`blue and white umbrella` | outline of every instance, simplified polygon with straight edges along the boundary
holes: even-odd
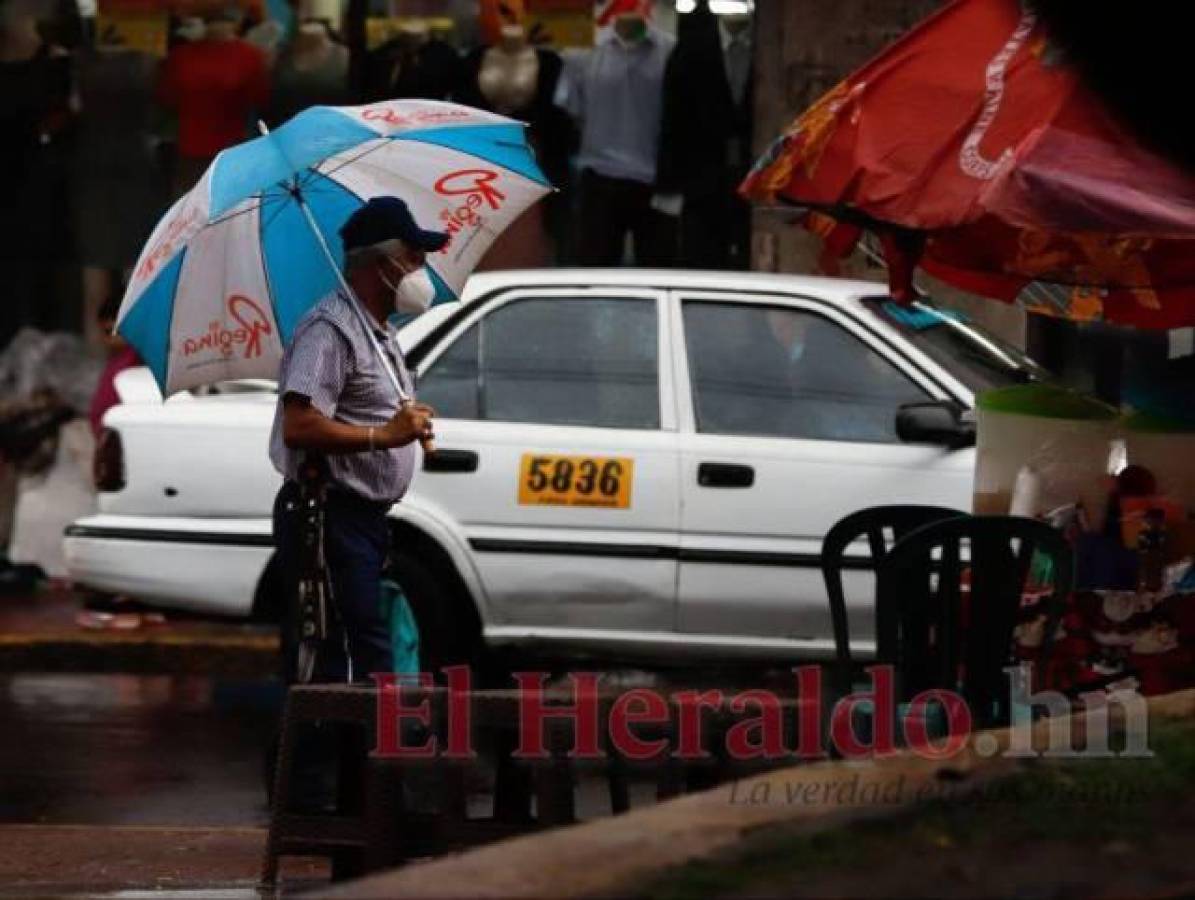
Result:
[[[521,123],[469,107],[433,101],[392,101],[357,107],[313,107],[274,131],[220,153],[193,189],[175,203],[154,230],[137,263],[118,314],[117,330],[136,348],[166,395],[196,386],[240,378],[275,378],[283,349],[304,312],[342,283],[340,228],[351,213],[376,195],[404,198],[421,227],[448,231],[452,237],[445,249],[427,258],[439,302],[457,299],[466,279],[496,237],[532,204],[553,189],[537,166]]]

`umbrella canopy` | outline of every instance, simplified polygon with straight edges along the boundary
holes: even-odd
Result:
[[[1110,115],[1054,50],[1034,13],[1014,0],[955,0],[819,100],[773,146],[743,183],[742,194],[762,203],[784,202],[809,208],[805,224],[825,237],[830,256],[848,251],[865,228],[879,232],[888,259],[894,295],[912,297],[911,276],[915,263],[956,286],[1054,315],[1159,328],[1195,324],[1195,179],[1137,143]]]
[[[177,201],[154,230],[135,267],[118,315],[117,330],[138,350],[166,395],[202,384],[240,378],[275,378],[283,348],[303,313],[344,281],[339,269],[343,253],[338,231],[351,213],[375,196],[404,198],[421,227],[449,232],[451,238],[444,250],[428,256],[428,267],[437,289],[436,303],[456,299],[468,276],[497,235],[551,187],[536,164],[521,123],[468,107],[432,101],[391,101],[359,107],[313,107],[271,133],[220,153],[193,189]]]

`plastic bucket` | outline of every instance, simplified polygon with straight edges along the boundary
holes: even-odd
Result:
[[[1008,514],[1018,473],[1027,466],[1036,474],[1040,490],[1036,503],[1038,515],[1068,503],[1083,502],[1093,528],[1101,526],[1107,505],[1109,456],[1119,432],[1117,410],[1093,398],[1068,390],[1047,385],[1029,384],[987,391],[977,397],[977,457],[973,506],[977,514]]]

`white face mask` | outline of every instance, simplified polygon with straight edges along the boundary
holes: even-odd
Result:
[[[394,291],[394,308],[399,315],[418,315],[427,311],[436,294],[436,288],[425,265],[404,274],[400,281],[393,283],[383,277],[384,283]]]

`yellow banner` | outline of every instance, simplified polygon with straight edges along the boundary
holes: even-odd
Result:
[[[375,49],[398,35],[400,29],[404,24],[417,23],[426,27],[430,33],[450,38],[455,30],[454,20],[448,17],[368,17],[366,21],[366,42],[368,51]]]
[[[97,11],[96,26],[97,43],[108,46],[123,46],[163,58],[167,52],[168,30],[167,12],[138,12],[108,11],[101,9]]]

